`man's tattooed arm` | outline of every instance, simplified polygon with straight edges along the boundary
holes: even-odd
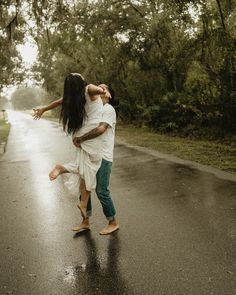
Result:
[[[95,128],[85,134],[80,137],[75,137],[73,140],[74,145],[78,147],[80,147],[80,144],[85,141],[90,140],[99,136],[105,132],[109,126],[109,124],[104,122],[101,122],[98,127]]]

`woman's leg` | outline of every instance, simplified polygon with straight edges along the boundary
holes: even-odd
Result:
[[[59,164],[57,164],[49,174],[49,177],[51,181],[56,179],[59,175],[65,173],[69,173],[69,171],[63,166]]]
[[[80,209],[82,217],[85,219],[87,218],[87,206],[90,195],[90,191],[87,191],[86,189],[85,180],[83,179],[81,179],[80,184],[80,191],[81,195],[80,204],[79,204],[76,206]]]
[[[72,228],[72,231],[74,231],[78,232],[82,230],[89,230],[90,228],[90,226],[89,219],[92,213],[92,209],[91,196],[91,191],[90,194],[87,205],[86,212],[86,218],[83,218],[83,219],[79,226],[76,226]],[[81,200],[81,194],[80,196],[80,202]]]

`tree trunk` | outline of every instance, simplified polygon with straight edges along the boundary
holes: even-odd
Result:
[[[222,24],[223,29],[226,30],[226,26],[225,25],[223,13],[221,5],[220,0],[216,0],[218,7],[219,11]]]

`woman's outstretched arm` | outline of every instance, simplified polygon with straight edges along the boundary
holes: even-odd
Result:
[[[33,117],[35,120],[40,119],[44,112],[49,111],[47,110],[51,110],[61,105],[63,100],[63,98],[61,98],[59,99],[54,101],[48,105],[44,107],[40,108],[34,108],[33,110],[34,112]]]

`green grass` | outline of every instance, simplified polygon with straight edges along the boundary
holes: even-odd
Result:
[[[5,143],[7,140],[9,134],[10,128],[10,124],[5,121],[2,119],[0,119],[0,144]]]
[[[191,139],[174,136],[163,134],[156,133],[152,132],[146,128],[138,128],[131,126],[125,126],[121,124],[117,124],[117,128],[116,135],[121,139],[131,144],[149,148],[167,154],[171,154],[180,158],[197,162],[205,165],[209,165],[231,173],[236,173],[236,142],[232,140],[226,143],[218,141],[203,140],[195,139]]]

